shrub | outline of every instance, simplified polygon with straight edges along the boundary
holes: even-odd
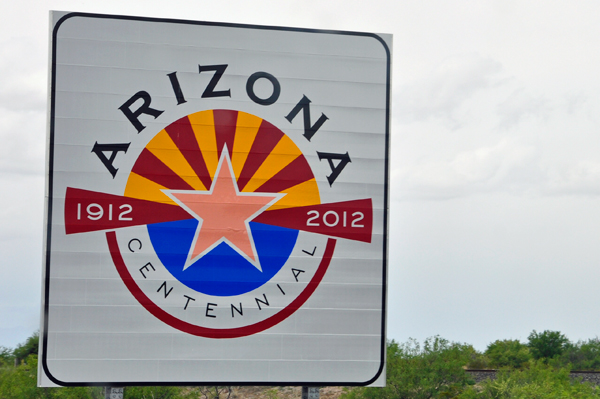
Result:
[[[576,370],[587,370],[600,371],[600,339],[596,338],[585,341],[579,341],[575,344],[569,343],[560,357],[556,360],[556,364],[560,366],[565,366],[570,365],[571,369]]]
[[[502,368],[506,367],[517,368],[521,368],[527,365],[532,356],[527,346],[521,343],[517,340],[497,340],[489,345],[484,353],[489,360],[489,366],[493,368]]]
[[[469,345],[452,342],[436,336],[425,340],[422,347],[416,340],[410,339],[406,344],[399,344],[394,341],[388,342],[387,353],[387,384],[385,388],[358,388],[342,395],[347,399],[395,399],[400,398],[423,399],[435,397],[454,397],[463,390],[466,385],[473,383],[463,368],[467,363],[474,349]]]
[[[551,359],[562,354],[569,344],[569,340],[564,335],[557,331],[552,331],[546,330],[541,333],[537,333],[534,329],[528,338],[528,346],[534,359]]]
[[[540,361],[531,361],[530,367],[520,370],[510,370],[506,369],[499,372],[496,380],[488,380],[480,384],[478,388],[468,387],[455,399],[510,399],[517,398],[528,399],[532,398],[539,399],[567,399],[571,398],[584,399],[595,399],[600,398],[600,391],[589,384],[571,380],[568,368],[557,369]]]
[[[39,332],[34,332],[24,343],[20,344],[13,350],[13,354],[17,361],[19,363],[27,359],[29,355],[38,355],[39,339]]]

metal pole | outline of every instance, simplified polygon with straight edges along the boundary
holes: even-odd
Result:
[[[104,393],[105,399],[123,399],[123,395],[124,389],[123,387],[104,387]]]
[[[318,387],[302,387],[302,399],[319,399],[320,393],[320,388]]]

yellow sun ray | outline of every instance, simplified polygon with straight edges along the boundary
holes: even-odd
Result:
[[[259,129],[262,122],[262,119],[250,114],[242,112],[238,112],[236,131],[233,147],[231,162],[236,180],[238,179],[245,163],[248,155],[253,144]]]
[[[253,192],[299,156],[302,154],[293,141],[284,135],[260,166],[252,177],[248,182],[242,191],[245,192]]]
[[[168,204],[177,205],[175,202],[160,190],[167,188],[133,172],[131,172],[128,179],[125,191],[124,196],[139,199],[157,202]]]
[[[281,191],[283,193],[287,194],[268,209],[273,210],[287,208],[305,206],[320,204],[320,197],[316,180],[314,178],[304,182]]]
[[[213,112],[211,111],[201,111],[188,116],[191,125],[211,179],[213,179],[219,162]]]
[[[207,190],[206,188],[170,137],[166,130],[161,130],[148,144],[146,148],[159,159],[168,167],[179,176],[195,190]]]

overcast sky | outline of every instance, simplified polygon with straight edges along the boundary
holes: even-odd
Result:
[[[595,1],[391,1],[312,0],[290,1],[160,1],[144,0],[112,1],[25,0],[0,2],[0,183],[3,188],[0,198],[0,346],[13,347],[39,328],[41,281],[49,27],[49,10],[57,10],[383,33],[393,34],[392,146],[388,337],[402,342],[411,336],[420,340],[438,334],[450,340],[470,343],[482,351],[494,339],[526,339],[532,330],[560,330],[573,341],[596,337],[600,332],[600,197],[600,5]]]

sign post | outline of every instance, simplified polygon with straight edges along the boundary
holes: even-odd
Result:
[[[320,388],[318,387],[302,387],[302,399],[319,399],[320,395]]]
[[[124,389],[123,387],[105,387],[105,399],[123,399]]]

